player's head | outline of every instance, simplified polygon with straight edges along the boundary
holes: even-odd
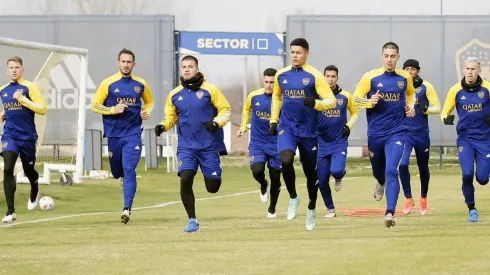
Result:
[[[294,67],[299,67],[303,66],[306,62],[307,58],[309,54],[309,45],[306,39],[302,38],[297,38],[293,40],[292,40],[290,44],[290,54],[291,62]]]
[[[16,56],[8,58],[7,63],[7,69],[6,71],[10,81],[12,82],[16,81],[22,77],[24,71],[22,58],[18,56]]]
[[[269,94],[272,93],[274,83],[274,79],[275,75],[277,72],[277,70],[273,68],[267,68],[263,73],[263,83],[265,92]]]
[[[399,52],[399,48],[397,44],[393,42],[389,42],[385,44],[384,44],[382,48],[382,52],[381,56],[383,63],[384,68],[388,71],[394,71],[396,68],[397,61],[398,61],[400,56]]]
[[[196,57],[189,55],[182,57],[181,64],[181,75],[184,80],[188,80],[193,78],[197,74],[199,70],[198,65],[198,61]]]
[[[480,61],[475,57],[469,57],[464,61],[463,66],[463,72],[465,79],[465,80],[468,84],[472,84],[475,83],[481,71],[480,65]]]
[[[331,89],[333,89],[336,87],[338,80],[338,68],[334,65],[328,65],[324,70],[324,76]]]
[[[118,59],[118,66],[120,71],[124,76],[128,76],[131,74],[132,70],[136,63],[135,62],[135,57],[134,53],[130,50],[129,50],[125,48],[119,52]]]
[[[420,71],[420,66],[418,61],[414,59],[409,59],[405,61],[403,65],[403,70],[404,70],[409,73],[412,77],[414,79],[417,77]]]

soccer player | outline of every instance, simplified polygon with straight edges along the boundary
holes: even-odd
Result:
[[[195,198],[193,190],[193,182],[199,165],[203,174],[206,188],[209,193],[218,193],[222,182],[220,156],[227,154],[223,139],[224,133],[222,128],[229,122],[231,115],[231,106],[221,91],[214,85],[206,81],[203,74],[199,72],[198,61],[194,56],[187,55],[181,61],[181,75],[180,80],[181,84],[170,92],[165,102],[165,117],[155,128],[155,132],[158,137],[162,132],[169,131],[174,125],[178,123],[178,146],[177,150],[178,166],[178,176],[180,176],[180,189],[181,199],[189,219],[188,225],[183,232],[191,233],[199,230],[199,224],[195,212]]]
[[[242,119],[241,126],[236,135],[240,137],[247,132],[249,123],[251,123],[251,134],[249,146],[250,166],[254,178],[260,185],[260,198],[263,203],[267,202],[268,198],[268,183],[265,177],[265,165],[268,164],[270,181],[270,202],[267,218],[276,218],[276,206],[281,188],[281,183],[280,179],[281,173],[281,162],[277,148],[277,136],[269,135],[269,126],[274,79],[277,69],[269,68],[263,72],[263,88],[251,92],[248,96],[242,114]]]
[[[412,208],[415,204],[411,192],[409,166],[412,149],[414,148],[420,176],[421,188],[420,206],[419,211],[421,215],[427,215],[427,197],[430,175],[429,167],[430,147],[430,143],[428,115],[437,114],[441,113],[441,106],[436,92],[432,84],[419,76],[420,70],[419,61],[412,59],[407,59],[403,65],[403,69],[411,75],[416,95],[416,100],[415,117],[406,119],[407,129],[404,153],[399,168],[400,179],[406,199],[403,214],[411,214]]]
[[[35,84],[24,79],[23,76],[24,71],[22,58],[17,56],[7,59],[7,74],[10,82],[0,88],[0,97],[4,109],[0,114],[1,121],[5,123],[1,139],[2,145],[2,150],[1,154],[4,160],[4,189],[7,207],[7,211],[5,216],[2,220],[3,223],[11,223],[16,220],[14,199],[16,190],[16,181],[14,173],[15,164],[19,155],[22,163],[23,170],[29,181],[31,186],[30,197],[27,204],[28,210],[33,210],[39,202],[40,190],[38,182],[39,174],[35,169],[36,155],[36,145],[38,137],[35,124],[35,114],[45,115],[47,111],[47,107],[39,89]]]
[[[383,197],[386,184],[387,199],[386,197],[387,207],[384,220],[385,226],[389,228],[395,225],[394,216],[400,188],[398,168],[404,151],[404,141],[406,130],[406,117],[414,117],[415,113],[414,106],[415,100],[413,82],[412,77],[406,71],[395,68],[400,56],[398,45],[390,41],[383,45],[381,57],[383,64],[382,68],[371,70],[363,75],[353,95],[355,105],[366,109],[368,128],[368,146],[370,153],[370,159],[374,177],[377,181],[374,193],[374,198],[379,201]]]
[[[278,71],[274,79],[274,84],[272,100],[272,107],[270,125],[270,134],[278,136],[278,148],[281,158],[283,178],[290,197],[287,213],[287,220],[294,220],[300,200],[296,192],[295,182],[294,157],[298,148],[299,150],[300,158],[307,181],[307,186],[309,198],[306,221],[306,230],[314,230],[316,221],[316,214],[315,210],[318,190],[316,169],[318,146],[317,135],[318,137],[317,112],[335,108],[336,104],[335,97],[332,92],[321,72],[306,62],[309,54],[309,43],[303,38],[296,38],[290,42],[290,56],[292,64]]]
[[[337,105],[335,109],[328,110],[318,113],[319,136],[318,138],[319,146],[317,165],[318,182],[319,188],[328,211],[325,217],[335,217],[336,214],[330,187],[329,182],[331,175],[335,180],[335,191],[339,192],[343,186],[342,180],[346,173],[346,161],[347,155],[348,139],[351,130],[358,118],[358,112],[357,107],[353,104],[351,94],[338,86],[338,68],[333,65],[329,65],[324,70],[324,76],[330,88],[333,92],[337,100]],[[348,121],[346,112],[350,112],[350,117]]]
[[[118,59],[119,72],[103,80],[98,88],[91,104],[92,111],[102,115],[103,119],[104,137],[108,138],[108,147],[111,172],[115,179],[120,179],[123,185],[124,201],[124,206],[121,218],[122,223],[127,224],[130,219],[131,211],[137,188],[136,173],[136,169],[141,157],[142,143],[141,135],[143,130],[142,121],[150,118],[154,102],[152,92],[147,82],[142,78],[131,73],[136,64],[135,59],[135,55],[131,50],[123,49],[119,52]],[[142,100],[144,104],[142,107]]]
[[[490,164],[490,83],[482,79],[479,75],[481,72],[480,62],[477,58],[469,57],[463,62],[463,79],[449,89],[441,115],[441,119],[445,125],[454,125],[454,115],[451,114],[455,107],[459,118],[456,128],[457,136],[458,156],[460,165],[462,172],[462,189],[466,204],[469,210],[469,217],[466,222],[478,222],[479,218],[479,214],[475,206],[473,178],[476,177],[476,181],[481,185],[485,185],[489,182]],[[476,173],[474,168],[476,162]]]

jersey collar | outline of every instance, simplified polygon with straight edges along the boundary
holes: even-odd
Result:
[[[133,75],[131,74],[128,76],[123,75],[119,70],[117,74],[116,74],[119,78],[124,79],[122,78],[127,79],[132,79]]]

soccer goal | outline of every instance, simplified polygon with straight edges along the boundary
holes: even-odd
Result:
[[[81,183],[83,176],[84,166],[85,144],[84,136],[85,130],[87,101],[86,92],[88,69],[88,49],[40,43],[9,38],[0,37],[0,60],[6,66],[7,59],[12,56],[20,56],[24,63],[24,78],[37,84],[46,102],[48,108],[46,116],[35,115],[35,121],[38,134],[36,168],[40,174],[39,183],[44,184],[50,184],[52,176],[58,175],[62,184]],[[21,164],[19,159],[15,167],[17,182],[22,183],[28,183],[28,179],[23,173]],[[3,73],[1,85],[9,82]],[[0,166],[3,170],[3,158]],[[3,180],[3,173],[0,174]]]

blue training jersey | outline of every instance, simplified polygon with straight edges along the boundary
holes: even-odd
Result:
[[[278,71],[275,75],[272,102],[271,123],[279,123],[280,127],[289,127],[297,137],[315,137],[318,135],[317,118],[317,111],[322,111],[334,108],[336,107],[335,97],[321,72],[308,64],[306,64],[299,68],[291,66],[286,67]],[[304,99],[307,97],[312,97],[316,99],[314,108],[304,106]]]
[[[458,122],[456,128],[458,138],[470,139],[471,140],[488,142],[490,139],[490,126],[486,122],[485,117],[490,115],[490,83],[483,80],[481,86],[471,91],[464,89],[461,83],[457,83],[449,89],[441,116],[442,121],[456,108],[458,118]]]
[[[368,125],[368,136],[386,136],[405,131],[407,127],[405,120],[405,105],[414,106],[415,100],[414,95],[415,93],[412,78],[408,73],[401,69],[397,69],[392,72],[388,72],[383,68],[370,71],[363,75],[354,93],[354,104],[359,107],[366,109],[366,113]],[[382,97],[374,107],[372,104],[370,98],[377,93]]]
[[[272,94],[266,94],[264,88],[261,88],[250,93],[247,98],[242,114],[241,130],[248,130],[248,124],[250,123],[251,134],[250,139],[250,146],[271,147],[277,148],[277,136],[273,136],[269,134],[269,127],[271,112]]]
[[[407,117],[405,122],[407,127],[407,132],[413,135],[427,134],[430,132],[429,128],[429,124],[428,115],[435,114],[439,114],[441,111],[441,106],[436,92],[433,86],[430,82],[424,80],[420,86],[415,88],[416,105],[420,103],[428,107],[427,111],[423,112],[421,109],[416,106],[415,109],[416,114],[414,118],[409,118]]]
[[[3,130],[3,136],[23,140],[37,140],[38,136],[35,124],[35,114],[46,115],[47,107],[39,89],[35,84],[21,78],[15,81],[0,87],[0,99],[2,102],[5,113],[5,124]],[[16,99],[12,96],[17,92],[21,92],[22,96]]]

